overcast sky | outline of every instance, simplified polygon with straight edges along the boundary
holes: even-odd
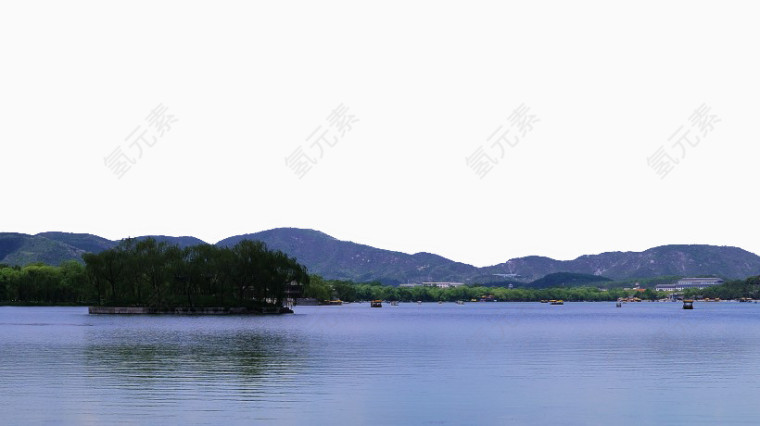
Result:
[[[760,254],[756,204],[760,67],[756,3],[725,1],[434,2],[282,1],[10,2],[0,2],[0,138],[2,142],[0,231],[34,233],[53,230],[92,233],[112,239],[148,234],[192,235],[212,243],[229,236],[280,227],[314,228],[338,238],[409,253],[427,251],[481,267],[532,253],[563,259],[612,250],[638,251],[662,244],[695,243],[738,246]]]

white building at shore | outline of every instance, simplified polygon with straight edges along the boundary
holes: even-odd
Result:
[[[723,284],[723,279],[712,277],[710,278],[684,278],[673,284],[659,284],[655,286],[655,290],[660,291],[682,291],[686,289],[701,289],[717,285]]]
[[[420,286],[427,287],[450,288],[465,285],[465,283],[457,282],[423,282],[421,283],[412,283],[400,284],[399,287],[407,288]]]

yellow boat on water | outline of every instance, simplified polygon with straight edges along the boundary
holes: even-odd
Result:
[[[344,303],[340,300],[324,300],[320,302],[319,301],[319,305],[332,306],[336,306],[341,305]]]
[[[382,300],[374,300],[372,301],[371,302],[371,307],[375,308],[379,308],[382,307]]]
[[[563,305],[564,303],[564,301],[562,300],[551,300],[548,302],[552,305]]]

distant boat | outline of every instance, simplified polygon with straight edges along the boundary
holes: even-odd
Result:
[[[423,304],[421,303],[423,302],[418,300],[417,303],[419,305]]]
[[[690,299],[686,299],[684,300],[683,301],[683,309],[693,309],[693,303],[694,301]]]
[[[374,300],[372,301],[371,302],[371,307],[375,308],[379,308],[382,307],[382,300]]]
[[[340,300],[324,300],[320,302],[319,301],[319,305],[332,306],[336,306],[341,305],[344,303]]]
[[[460,300],[458,300],[457,299],[456,304],[460,305],[464,305],[464,301]]]
[[[552,305],[563,305],[564,303],[564,301],[562,300],[551,300],[548,302]]]
[[[392,306],[398,306],[399,304],[399,302],[397,301],[391,301],[390,304]]]

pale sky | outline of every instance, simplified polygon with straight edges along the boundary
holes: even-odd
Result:
[[[212,243],[229,236],[280,227],[316,228],[337,238],[408,253],[427,251],[480,267],[535,253],[561,259],[613,250],[638,251],[662,244],[693,243],[737,246],[760,254],[755,196],[760,108],[757,3],[733,1],[561,1],[363,2],[355,1],[161,1],[0,2],[0,138],[2,142],[0,231],[32,233],[47,231],[88,232],[112,239],[147,234],[192,235]],[[294,170],[285,161],[303,152],[299,165],[311,167]],[[659,176],[647,158],[671,170]],[[487,166],[478,172],[471,167],[477,159]]]

